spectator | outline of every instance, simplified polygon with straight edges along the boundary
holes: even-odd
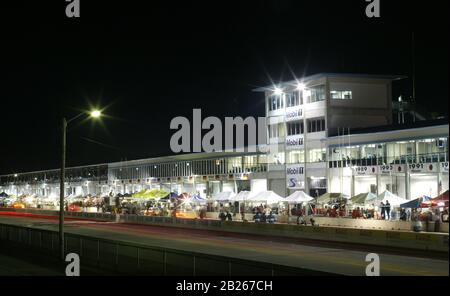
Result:
[[[241,217],[242,221],[245,221],[245,208],[244,203],[241,203],[240,205],[240,209]]]
[[[385,210],[386,210],[385,206],[383,202],[381,202],[380,205],[381,215],[381,219],[384,220],[385,218]]]
[[[222,221],[225,221],[226,219],[226,215],[223,211],[222,209],[219,215],[219,219]]]
[[[391,206],[388,200],[386,200],[386,204],[385,206],[386,210],[385,210],[386,212],[387,220],[390,220]]]
[[[407,214],[405,210],[405,209],[402,208],[400,211],[400,220],[402,221],[406,221],[407,219]]]
[[[441,221],[444,223],[449,223],[449,216],[448,209],[445,209],[441,214]]]

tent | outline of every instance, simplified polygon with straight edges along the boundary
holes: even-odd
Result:
[[[235,202],[236,201],[240,202],[244,201],[244,202],[249,200],[254,196],[257,194],[254,192],[246,191],[242,191],[230,199],[231,202]]]
[[[279,202],[285,201],[285,198],[284,198],[272,191],[263,191],[249,198],[248,201],[262,202],[266,202],[268,204],[275,204]]]
[[[436,197],[427,201],[423,201],[420,206],[421,207],[423,208],[436,206],[441,207],[448,207],[449,205],[449,192],[448,190]]]
[[[296,191],[290,195],[287,197],[283,200],[289,202],[287,203],[296,204],[305,202],[309,202],[315,199],[304,192],[302,191]]]
[[[222,192],[218,193],[213,196],[213,200],[215,201],[222,202],[226,202],[232,200],[233,197],[237,195],[236,194],[232,192]]]
[[[316,203],[323,204],[323,203],[327,203],[332,200],[339,200],[346,199],[350,198],[348,196],[341,193],[326,193],[316,198]]]
[[[146,190],[142,190],[139,192],[132,195],[132,197],[137,198],[147,199],[151,199],[162,198],[168,195],[168,194],[169,193],[164,190],[152,189],[148,189]]]
[[[392,206],[399,206],[409,201],[394,194],[389,191],[386,190],[375,198],[366,200],[366,204],[372,204],[379,205],[381,202],[386,203],[388,200],[390,204]]]
[[[199,195],[195,195],[191,196],[188,200],[189,202],[194,203],[205,203],[207,200]]]
[[[423,201],[424,202],[430,200],[430,197],[426,196],[421,197],[407,202],[400,205],[401,208],[420,208],[420,207]]]
[[[354,196],[349,199],[350,200],[352,204],[365,204],[366,202],[366,200],[372,200],[377,198],[377,196],[375,194],[371,193],[361,193],[359,194]]]

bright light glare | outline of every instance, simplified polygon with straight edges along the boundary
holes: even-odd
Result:
[[[276,95],[281,95],[283,92],[283,90],[279,88],[275,88],[274,93]]]
[[[300,82],[297,84],[297,90],[303,91],[305,88],[305,84]]]
[[[97,110],[93,110],[95,111],[92,111],[90,115],[91,115],[91,117],[95,118],[99,118],[101,115],[101,111]]]

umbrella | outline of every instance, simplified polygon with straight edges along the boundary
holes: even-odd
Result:
[[[372,200],[377,198],[378,197],[374,194],[372,193],[362,193],[357,195],[356,195],[350,198],[350,201],[354,204],[365,204],[366,202],[366,200]]]
[[[219,193],[218,193],[213,196],[213,200],[215,201],[222,202],[230,201],[236,194],[232,192],[221,192]]]
[[[430,197],[426,196],[424,196],[419,198],[407,202],[400,205],[401,208],[420,208],[421,204],[426,201],[430,200]]]
[[[8,194],[3,191],[3,192],[0,193],[0,197],[7,198],[8,196]]]
[[[315,199],[304,192],[302,191],[295,191],[295,192],[290,195],[291,196],[286,197],[284,201],[286,201],[289,203],[294,203],[294,204],[298,203],[309,202]]]
[[[274,204],[283,201],[285,201],[285,198],[284,198],[272,191],[263,191],[253,196],[249,197],[248,201],[256,201],[265,202],[268,204]]]

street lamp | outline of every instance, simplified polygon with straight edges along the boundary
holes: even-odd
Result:
[[[60,183],[60,198],[59,221],[59,243],[61,260],[65,260],[64,243],[64,208],[65,186],[65,172],[66,150],[66,139],[67,125],[71,122],[87,113],[82,112],[76,116],[68,120],[64,117],[62,120],[62,149],[61,160]],[[102,115],[100,110],[92,110],[89,115],[92,118],[98,118]]]

